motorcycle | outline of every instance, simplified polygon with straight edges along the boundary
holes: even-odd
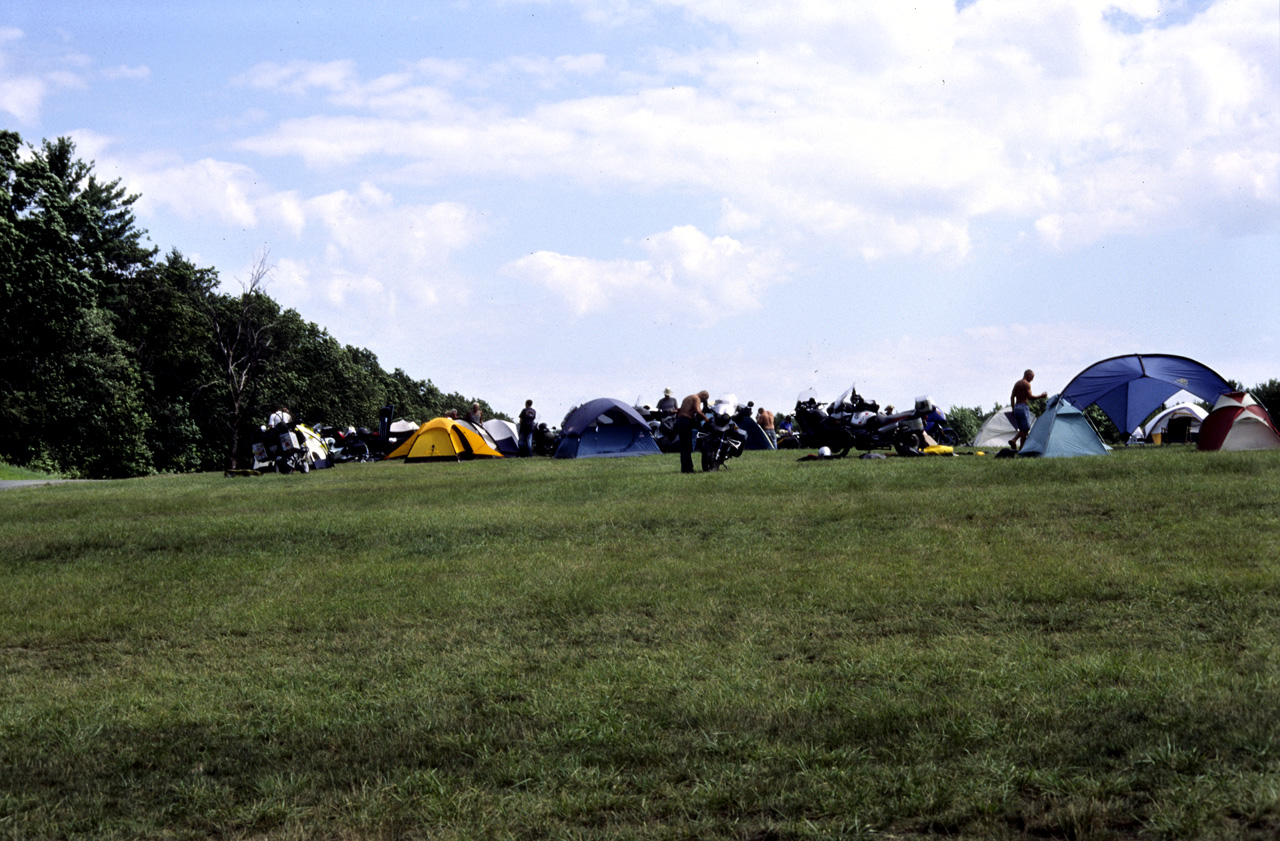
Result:
[[[334,463],[365,462],[377,460],[369,444],[375,435],[368,429],[349,427],[344,430],[328,425],[317,429],[329,450]]]
[[[554,455],[558,442],[559,435],[545,423],[538,423],[534,430],[533,439],[533,454],[539,456],[545,456],[549,457]]]
[[[747,437],[746,432],[739,428],[734,418],[740,411],[734,398],[721,398],[712,406],[710,416],[696,432],[695,447],[701,452],[701,467],[704,472],[715,471],[725,466],[727,460],[742,454]]]
[[[955,431],[946,425],[946,415],[936,405],[931,412],[924,419],[924,431],[932,440],[941,445],[954,447],[958,445],[959,437]]]
[[[287,474],[295,472],[310,473],[312,456],[307,446],[303,433],[297,429],[297,423],[292,421],[271,427],[261,426],[259,435],[252,445],[255,469],[261,469],[271,465],[279,474]]]
[[[679,452],[680,444],[676,428],[676,416],[674,412],[664,412],[660,410],[654,409],[647,405],[640,405],[638,401],[634,407],[645,420],[656,443],[663,453]]]
[[[852,449],[867,451],[890,447],[900,455],[916,455],[924,444],[924,418],[935,408],[928,397],[917,398],[914,408],[906,412],[880,413],[878,403],[863,399],[852,386],[825,409],[818,401],[812,390],[801,393],[797,400],[795,415],[801,426],[800,446],[807,448],[829,447],[835,456],[844,456]]]

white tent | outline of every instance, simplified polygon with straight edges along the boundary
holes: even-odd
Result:
[[[489,434],[495,443],[497,449],[505,455],[517,455],[519,443],[517,426],[513,423],[502,419],[493,418],[483,422],[483,429]]]
[[[1144,425],[1137,427],[1133,432],[1129,442],[1151,440],[1153,435],[1165,433],[1171,420],[1178,418],[1191,418],[1189,432],[1195,433],[1199,431],[1202,422],[1208,413],[1198,405],[1189,403],[1182,403],[1163,410]]]
[[[407,419],[401,418],[392,422],[389,427],[389,430],[392,435],[403,435],[405,433],[411,433],[419,428],[419,424],[414,421]]]
[[[1016,429],[1013,423],[1013,410],[1000,410],[991,415],[982,425],[976,434],[972,443],[972,447],[1000,448],[1008,446],[1016,433]],[[1035,418],[1031,420],[1034,427]]]
[[[389,425],[388,438],[386,445],[388,450],[392,450],[411,437],[419,429],[419,424],[412,420],[401,418],[395,420]]]

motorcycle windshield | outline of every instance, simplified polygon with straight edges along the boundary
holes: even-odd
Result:
[[[846,391],[841,394],[833,404],[833,408],[847,405],[852,406],[851,399],[856,390],[856,386],[852,385]]]
[[[816,389],[812,388],[809,388],[799,394],[796,401],[798,404],[802,404],[811,400],[816,403],[820,402],[817,397]]]
[[[725,414],[733,415],[737,408],[737,400],[735,395],[725,395],[715,400],[712,406],[713,411],[716,415]]]

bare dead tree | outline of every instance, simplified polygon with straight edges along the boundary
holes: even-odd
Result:
[[[246,398],[262,363],[271,349],[271,331],[274,321],[259,321],[260,299],[264,294],[265,284],[274,268],[268,261],[268,251],[264,249],[257,253],[248,280],[242,283],[242,293],[232,307],[220,308],[215,297],[206,298],[206,309],[211,323],[216,357],[231,404],[228,463],[230,469],[236,469],[240,442],[240,434]]]

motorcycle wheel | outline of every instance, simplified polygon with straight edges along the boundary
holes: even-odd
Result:
[[[277,473],[284,475],[292,473],[293,469],[293,465],[288,457],[281,457],[276,459],[275,465]]]
[[[717,466],[714,458],[712,454],[704,450],[701,454],[701,467],[703,472],[707,472],[714,471]]]

